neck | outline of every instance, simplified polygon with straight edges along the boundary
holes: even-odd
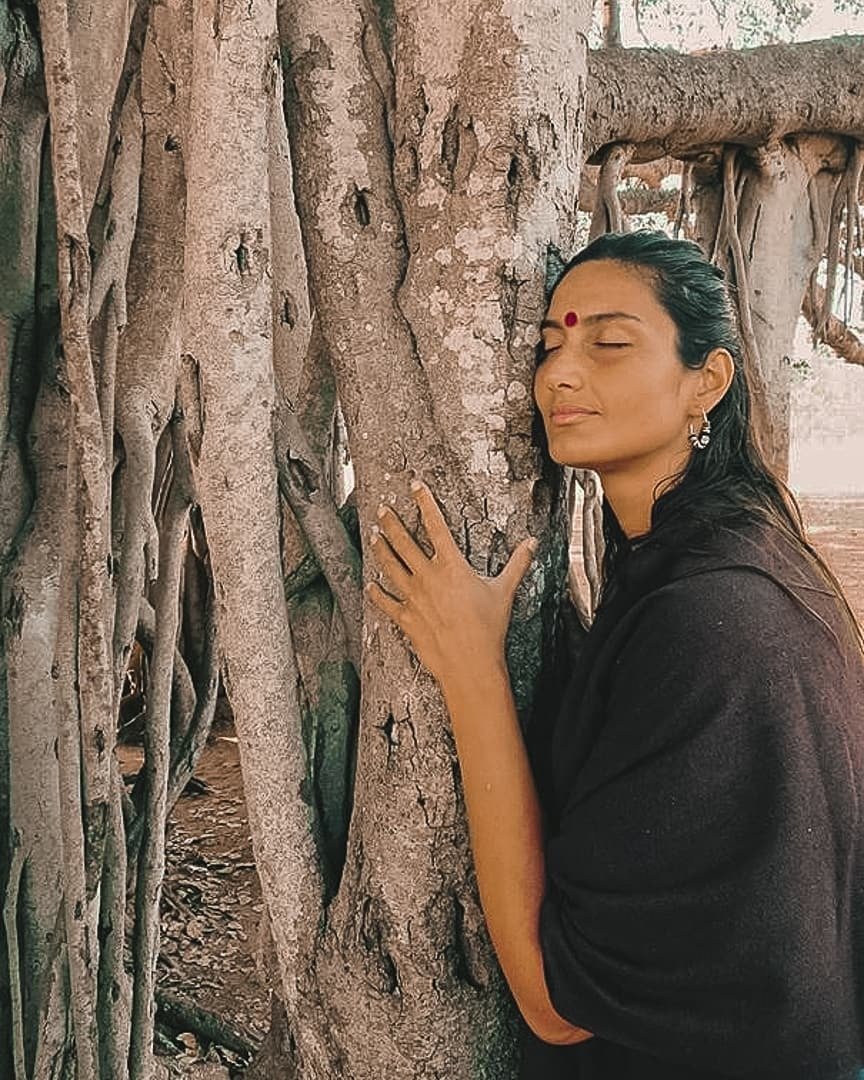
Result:
[[[662,467],[658,467],[657,462],[631,463],[621,469],[611,468],[599,473],[605,498],[609,503],[622,530],[629,539],[648,533],[651,528],[652,509],[657,497],[669,488],[668,484],[661,483],[682,470],[686,462],[686,453],[683,458],[678,455],[671,459],[667,459]]]

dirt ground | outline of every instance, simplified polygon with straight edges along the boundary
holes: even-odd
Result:
[[[216,724],[195,773],[196,784],[180,798],[170,818],[167,831],[166,870],[162,904],[162,940],[157,972],[160,989],[177,992],[194,1004],[227,1020],[246,1043],[261,1043],[269,1024],[269,994],[257,968],[258,937],[263,904],[251,846],[236,737],[227,717]],[[189,1069],[194,1063],[204,1061],[225,1066],[235,1075],[244,1062],[242,1053],[211,1049],[206,1040],[175,1028],[179,1054],[174,1063],[182,1067],[178,1075],[205,1078],[205,1072]],[[124,776],[136,771],[143,757],[140,748],[124,746],[119,749]],[[215,1080],[229,1073],[212,1071]]]
[[[160,984],[183,992],[201,1006],[223,1016],[254,1037],[261,1038],[268,1026],[269,1011],[268,994],[255,961],[262,902],[251,850],[236,739],[228,723],[222,721],[211,738],[195,775],[208,786],[202,794],[187,794],[179,800],[169,824],[167,843],[167,870],[163,906],[163,946],[159,966]],[[809,497],[800,499],[811,538],[837,574],[858,617],[864,621],[864,498]],[[191,1063],[208,1051],[188,1033],[179,1040],[186,1049],[182,1059]],[[240,1059],[220,1052],[223,1065],[239,1064]]]
[[[864,497],[850,497],[846,498],[807,496],[799,499],[810,538],[840,580],[852,608],[860,622],[864,623]]]

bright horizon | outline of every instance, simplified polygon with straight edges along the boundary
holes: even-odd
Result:
[[[670,5],[676,11],[684,11],[691,21],[687,29],[676,27],[672,33],[668,28],[669,20],[661,4],[647,9],[641,17],[641,24],[652,45],[670,46],[689,51],[717,47],[743,47],[743,35],[734,24],[734,15],[746,5],[728,0],[729,16],[722,28],[710,4],[676,3],[672,0]],[[806,41],[841,35],[864,35],[864,12],[836,11],[834,0],[810,0],[811,12],[792,37],[782,27],[778,34],[783,40]],[[646,45],[636,24],[634,3],[624,2],[621,9],[621,27],[623,44],[628,47],[637,47]],[[595,7],[595,20],[592,38],[599,33],[602,4]],[[762,4],[769,14],[775,9],[773,4]]]

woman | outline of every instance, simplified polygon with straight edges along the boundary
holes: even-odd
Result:
[[[526,1025],[521,1076],[535,1080],[706,1080],[711,1077],[853,1080],[862,1066],[861,1028],[864,949],[864,870],[859,802],[864,774],[864,670],[860,631],[836,581],[807,542],[794,501],[766,468],[751,437],[747,385],[727,286],[694,244],[645,231],[599,238],[571,260],[556,282],[544,323],[533,390],[553,462],[597,470],[604,488],[604,586],[596,618],[560,688],[550,683],[531,733],[530,758],[517,721],[503,652],[513,595],[532,558],[532,541],[522,542],[497,579],[480,579],[462,558],[428,487],[413,488],[435,553],[428,559],[391,510],[381,508],[375,551],[389,590],[370,584],[372,600],[398,623],[441,686],[455,735],[481,901],[496,954]]]

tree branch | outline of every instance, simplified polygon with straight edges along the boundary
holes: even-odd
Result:
[[[838,133],[864,139],[864,97],[860,91],[862,37],[846,37],[812,42],[763,46],[755,49],[686,54],[657,49],[598,50],[590,52],[584,148],[586,162],[600,164],[599,150],[610,142],[636,142],[635,161],[644,161],[667,154],[684,158],[696,156],[700,149],[730,142],[757,145],[797,132]]]

